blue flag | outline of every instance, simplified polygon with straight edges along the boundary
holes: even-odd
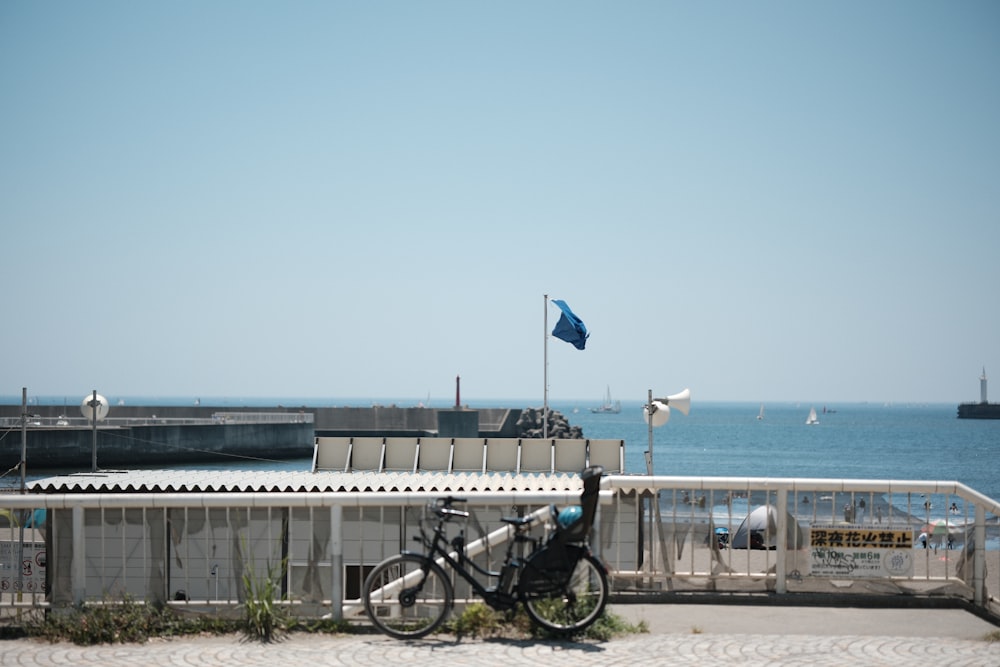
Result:
[[[553,336],[572,344],[579,350],[585,349],[585,345],[589,334],[583,322],[576,316],[565,302],[561,300],[552,300],[552,302],[560,308],[563,313],[552,332]]]

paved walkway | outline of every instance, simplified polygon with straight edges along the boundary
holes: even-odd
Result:
[[[975,666],[1000,665],[1000,642],[986,642],[983,636],[999,628],[962,610],[910,610],[717,605],[642,605],[616,605],[613,611],[630,620],[645,620],[651,632],[602,642],[561,642],[435,638],[404,642],[370,634],[335,636],[299,634],[273,645],[245,642],[234,636],[158,640],[143,644],[84,647],[22,639],[0,642],[0,665],[52,667],[65,665],[222,667],[295,665],[360,667],[394,665],[437,665],[511,667],[519,665],[629,667],[651,664],[703,664],[716,659],[739,665],[896,665]]]

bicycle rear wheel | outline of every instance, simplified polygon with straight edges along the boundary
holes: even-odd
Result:
[[[532,621],[554,634],[567,635],[580,632],[595,622],[603,613],[608,597],[608,584],[604,569],[591,554],[582,554],[569,577],[563,572],[549,572],[536,568],[525,568],[521,582],[522,598],[527,612]]]
[[[388,558],[375,567],[365,581],[362,593],[365,611],[372,622],[381,632],[399,639],[409,639],[423,637],[437,629],[445,619],[452,605],[453,593],[451,584],[442,568],[429,558],[416,554],[399,554]]]

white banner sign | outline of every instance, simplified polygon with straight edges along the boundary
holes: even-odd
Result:
[[[867,578],[911,575],[913,571],[913,532],[909,529],[885,529],[868,526],[831,526],[815,525],[810,528],[810,574],[814,576],[841,578]]]

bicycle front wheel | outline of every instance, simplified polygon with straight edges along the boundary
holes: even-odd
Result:
[[[591,554],[582,554],[568,580],[563,573],[548,580],[549,574],[539,569],[525,569],[526,581],[522,580],[523,599],[526,610],[532,621],[554,634],[567,635],[581,632],[595,622],[603,613],[608,597],[608,584],[604,569]]]
[[[436,630],[443,622],[452,606],[453,594],[451,583],[442,568],[429,558],[415,554],[399,554],[388,558],[375,567],[365,580],[362,594],[365,611],[372,622],[381,632],[398,639],[420,638]]]

